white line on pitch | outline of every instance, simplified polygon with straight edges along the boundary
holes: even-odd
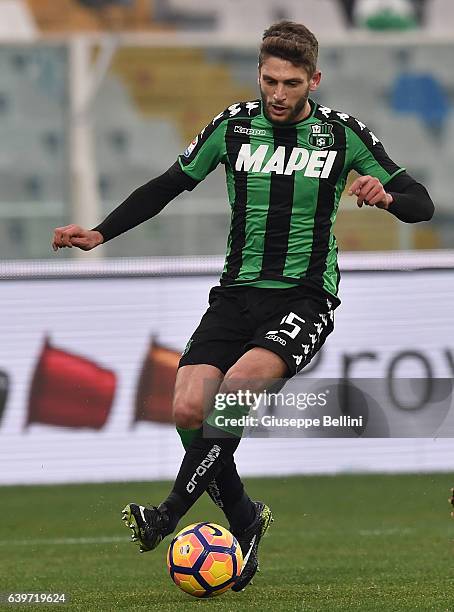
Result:
[[[118,536],[108,536],[104,537],[91,537],[69,538],[56,538],[48,539],[44,538],[40,539],[18,540],[0,540],[0,546],[21,546],[44,545],[67,545],[90,544],[117,543],[131,541],[127,538]]]
[[[359,530],[359,534],[363,536],[373,536],[394,535],[396,534],[403,535],[416,531],[411,528],[388,528],[386,529],[379,529],[363,530]]]
[[[400,535],[405,535],[416,532],[417,528],[401,527],[391,527],[393,528],[371,529],[344,529],[343,532],[348,535],[373,536]],[[320,537],[332,535],[335,530],[317,529],[310,529],[310,531],[303,531],[304,535],[304,538],[314,539]],[[279,533],[284,534],[295,533],[289,529],[281,528]]]
[[[0,546],[22,546],[45,545],[72,545],[95,544],[103,544],[129,542],[130,538],[118,536],[105,536],[103,537],[91,537],[69,538],[51,538],[15,540],[0,540]],[[416,530],[409,528],[389,528],[387,529],[380,529],[360,530],[356,531],[362,536],[375,536],[398,535],[406,535]],[[323,530],[315,530],[319,536],[328,533]]]

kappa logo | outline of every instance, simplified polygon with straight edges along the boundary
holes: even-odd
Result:
[[[309,143],[313,146],[317,147],[321,149],[325,149],[333,146],[334,142],[334,136],[332,132],[333,127],[332,124],[326,123],[321,123],[319,124],[315,124],[311,126],[311,133],[309,136]]]
[[[267,133],[265,129],[247,128],[242,126],[236,125],[234,127],[234,132],[237,133],[254,136],[257,135],[266,135],[266,132]]]
[[[253,152],[250,144],[243,143],[239,152],[235,166],[236,171],[240,171],[261,173],[265,174],[274,173],[282,175],[291,175],[297,171],[304,171],[304,176],[316,178],[328,178],[333,167],[337,155],[337,151],[310,151],[306,149],[298,147],[294,147],[291,152],[286,164],[286,147],[282,146],[278,146],[266,162],[270,145],[260,144]]]
[[[277,332],[271,331],[269,331],[265,336],[266,339],[276,342],[280,343],[282,346],[286,346],[286,340],[276,335]]]
[[[249,116],[250,115],[252,111],[258,108],[259,106],[259,102],[251,101],[253,102],[247,102],[245,106],[248,111]]]

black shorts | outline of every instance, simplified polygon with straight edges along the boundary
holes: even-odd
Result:
[[[186,365],[206,364],[215,366],[225,374],[238,359],[253,347],[263,347],[280,356],[288,366],[287,377],[292,377],[308,364],[324,343],[327,336],[334,330],[334,309],[341,303],[337,298],[315,293],[302,286],[279,289],[269,289],[243,286],[235,287],[223,287],[217,286],[211,289],[209,296],[209,307],[187,345],[179,363],[179,367]]]

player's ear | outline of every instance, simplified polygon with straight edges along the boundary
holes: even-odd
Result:
[[[317,70],[316,70],[312,76],[309,83],[309,87],[310,91],[315,91],[318,87],[320,83],[322,74],[321,75],[321,71]]]

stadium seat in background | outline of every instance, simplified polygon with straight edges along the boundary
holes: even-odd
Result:
[[[110,74],[103,83],[94,103],[95,145],[99,183],[104,212],[108,212],[121,201],[135,188],[160,174],[170,166],[184,149],[188,142],[178,123],[178,113],[173,117],[162,112],[159,105],[147,109],[147,104],[142,100],[142,106],[137,106],[137,101],[130,87],[125,87],[125,74],[121,69],[119,74]],[[113,256],[150,255],[167,255],[195,253],[208,254],[218,252],[220,239],[224,244],[230,211],[225,195],[225,182],[223,169],[219,168],[208,180],[202,182],[194,193],[184,193],[175,203],[171,203],[153,223],[144,224],[135,230],[133,245],[129,239],[114,241],[109,245],[109,254]],[[199,56],[194,55],[191,64],[199,74],[204,71]],[[195,135],[195,126],[190,124],[191,138]]]
[[[33,40],[36,36],[37,31],[33,17],[24,0],[0,0],[0,41],[16,40]]]
[[[156,28],[152,20],[152,0],[98,0],[88,0],[84,2],[77,0],[25,0],[33,14],[40,29],[44,32],[90,31],[111,30],[134,30],[147,31],[161,28]]]
[[[444,150],[447,157],[450,163],[451,169],[454,168],[454,109],[451,109],[450,115],[446,123],[446,131],[444,139],[445,145]],[[452,181],[452,175],[451,177],[451,183]]]
[[[454,0],[431,0],[427,3],[426,10],[426,17],[425,19],[427,31],[433,33],[444,33],[452,35],[454,34]]]
[[[323,34],[334,34],[345,35],[348,24],[337,0],[286,0],[286,3],[275,3],[275,6],[281,6],[284,13],[287,13],[282,16],[303,23],[318,36],[323,36]]]
[[[347,25],[341,9],[336,0],[288,0],[284,3],[273,0],[228,0],[211,0],[211,4],[216,11],[217,21],[217,30],[223,33],[231,35],[240,33],[255,36],[259,35],[272,23],[281,19],[289,19],[302,22],[319,35],[326,33],[345,33]]]
[[[361,43],[356,45],[353,41],[352,45],[344,45],[334,46],[322,45],[320,49],[319,66],[322,72],[322,78],[319,90],[314,96],[317,101],[339,111],[346,112],[364,122],[372,128],[377,122],[375,118],[376,112],[381,117],[380,110],[389,106],[389,91],[399,72],[403,68],[398,55],[399,48],[395,45],[367,44]]]
[[[403,72],[397,76],[392,86],[391,95],[391,104],[394,110],[398,113],[414,114],[431,129],[441,132],[445,121],[449,112],[449,99],[448,94],[439,81],[433,74],[413,71]]]
[[[391,158],[398,164],[404,167],[419,180],[423,182],[428,182],[432,179],[430,175],[433,166],[428,166],[427,160],[436,158],[440,151],[439,143],[433,139],[430,131],[419,117],[411,114],[407,115],[397,115],[391,110],[384,109],[374,113],[373,123],[369,122],[375,134],[382,142]]]
[[[438,211],[447,212],[451,213],[452,220],[452,192],[454,160],[454,113],[451,111],[449,118],[447,119],[443,135],[442,146],[437,152],[441,163],[434,164],[431,178],[430,191],[436,205]],[[454,223],[453,219],[450,223]]]
[[[41,49],[41,53],[25,52],[15,48],[4,48],[0,56],[0,90],[3,94],[4,101],[4,110],[0,116],[0,172],[4,173],[2,181],[1,200],[12,204],[18,202],[29,202],[34,200],[63,201],[65,192],[65,115],[57,90],[51,90],[55,84],[49,75],[56,67],[56,63],[46,72],[46,59],[53,63],[52,52]]]
[[[165,0],[160,2],[155,0],[156,7],[162,11],[163,11],[165,6],[170,11],[193,13],[194,14],[203,16],[213,11],[211,7],[215,3],[211,0],[208,2],[204,2],[200,0]]]
[[[66,131],[65,121],[67,117],[61,101],[64,95],[65,69],[64,54],[59,46],[42,44],[38,47],[13,43],[1,46],[0,51],[0,153],[0,212],[1,216],[0,255],[1,259],[45,257],[48,253],[48,242],[49,228],[67,222],[68,185]]]
[[[134,0],[78,0],[79,3],[89,8],[97,9],[101,9],[109,5],[131,6],[134,2]]]
[[[430,128],[415,115],[396,115],[383,109],[381,113],[375,113],[373,129],[376,135],[383,143],[390,157],[398,164],[406,168],[407,172],[426,186],[435,204],[436,214],[432,223],[428,225],[422,224],[411,227],[412,236],[412,243],[415,248],[445,248],[451,244],[453,227],[452,214],[452,197],[448,187],[452,182],[452,169],[454,165],[454,147],[449,141],[449,134],[446,134],[442,143],[433,139]],[[454,123],[452,129],[454,138]]]
[[[30,10],[33,14],[36,22],[42,32],[83,31],[96,31],[99,27],[95,12],[81,6],[74,0],[26,0]]]
[[[145,117],[138,112],[126,89],[116,76],[110,75],[105,80],[94,102],[95,149],[100,181],[102,199],[110,206],[122,200],[130,191],[160,174],[172,164],[185,147],[175,121],[162,117]]]
[[[169,23],[178,28],[185,29],[210,30],[214,28],[216,17],[215,11],[212,2],[202,2],[199,0],[154,0],[153,7],[153,16],[158,21]]]
[[[454,85],[454,77],[453,62],[446,61],[446,57],[447,53],[452,53],[452,45],[448,43],[444,44],[437,40],[436,44],[432,44],[430,48],[430,54],[426,45],[416,45],[411,49],[412,57],[412,64],[408,67],[416,69],[420,72],[431,73],[439,81],[443,88],[449,91],[453,91]]]

